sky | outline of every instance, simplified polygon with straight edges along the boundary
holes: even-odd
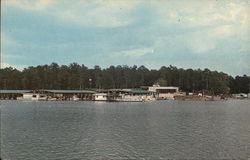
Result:
[[[1,68],[11,66],[21,70],[26,67],[48,64],[56,62],[60,65],[76,62],[92,69],[96,64],[105,69],[111,65],[121,65],[136,66],[144,65],[150,69],[158,69],[162,66],[167,66],[172,65],[181,68],[203,69],[205,68],[224,72],[234,76],[243,74],[250,75],[250,0],[143,0],[21,0],[1,0]]]

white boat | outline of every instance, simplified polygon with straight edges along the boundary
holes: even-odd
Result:
[[[115,98],[115,101],[120,102],[144,102],[145,100],[143,96],[133,95],[120,94],[119,96]]]
[[[248,97],[248,95],[244,93],[241,93],[237,94],[233,94],[233,97],[239,99],[249,98]]]
[[[72,98],[73,101],[79,101],[81,99],[76,95],[75,94]]]
[[[94,100],[97,101],[108,101],[108,94],[106,93],[97,93],[92,96],[94,96]]]
[[[23,97],[22,97],[18,100],[31,100],[38,101],[47,100],[47,96],[45,94],[31,93],[25,93],[24,92]]]

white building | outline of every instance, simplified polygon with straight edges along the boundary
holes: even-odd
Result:
[[[158,99],[174,99],[174,96],[179,95],[180,91],[179,93],[179,87],[167,86],[163,86],[155,85],[151,87],[148,87],[148,90],[151,91],[156,92],[157,94]]]
[[[97,101],[107,101],[108,99],[108,94],[106,93],[98,93],[94,94],[94,100]]]

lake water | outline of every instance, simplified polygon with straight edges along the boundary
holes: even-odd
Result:
[[[170,159],[246,159],[250,157],[250,144],[249,140],[250,130],[250,100],[208,101],[170,101],[163,101],[139,103],[116,103],[94,102],[72,102],[68,101],[56,102],[1,101],[1,158],[8,160],[31,160],[36,159],[40,160],[49,159],[75,159]]]

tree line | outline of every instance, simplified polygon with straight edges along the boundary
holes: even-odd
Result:
[[[31,66],[20,71],[11,67],[0,69],[0,89],[25,89],[29,90],[42,89],[66,89],[64,90],[73,89],[99,89],[122,88],[138,88],[141,86],[151,86],[154,84],[158,84],[162,86],[178,86],[182,91],[191,92],[205,90],[212,92],[214,94],[243,93],[249,93],[249,83],[250,77],[245,75],[233,77],[225,73],[216,71],[212,71],[208,69],[200,70],[202,69],[184,69],[173,66],[162,66],[159,70],[149,69],[144,66],[129,66],[125,65],[111,66],[107,68],[103,68],[96,66],[93,68],[89,68],[84,65],[80,65],[76,63],[72,63],[68,65],[58,65],[56,62],[49,65],[45,65]]]

